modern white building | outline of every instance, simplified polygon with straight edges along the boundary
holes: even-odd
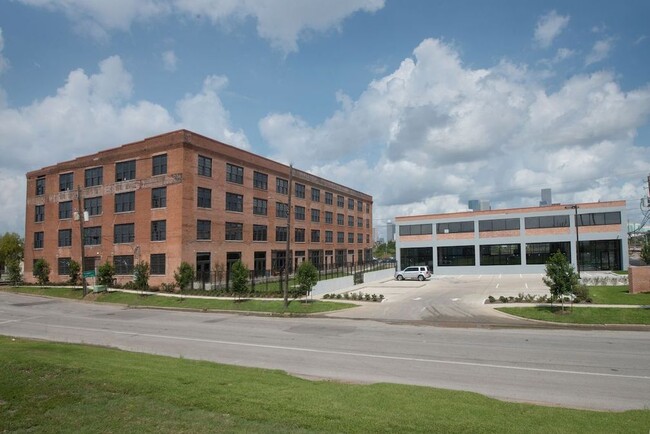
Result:
[[[558,250],[566,254],[575,268],[579,270],[627,270],[629,261],[626,226],[626,201],[604,202],[508,209],[397,217],[395,221],[398,226],[396,250],[399,269],[412,265],[428,265],[434,274],[465,274],[540,273],[544,271],[546,260]]]

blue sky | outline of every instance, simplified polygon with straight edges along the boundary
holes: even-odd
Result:
[[[494,207],[536,206],[541,188],[552,187],[555,202],[627,199],[631,220],[639,219],[638,200],[647,193],[645,179],[650,171],[649,143],[650,135],[650,3],[646,1],[541,1],[241,0],[12,0],[0,2],[0,178],[0,232],[24,230],[25,172],[177,128],[186,128],[309,171],[374,195],[376,227],[399,215],[463,210],[469,199],[489,199]]]

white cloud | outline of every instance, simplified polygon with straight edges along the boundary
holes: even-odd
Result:
[[[567,48],[559,48],[556,53],[555,58],[554,56],[553,62],[556,63],[563,61],[572,57],[575,55],[575,51],[572,50]]]
[[[172,50],[168,50],[164,52],[163,51],[162,56],[163,66],[165,70],[172,72],[176,71],[177,67],[178,59],[174,51]]]
[[[548,48],[566,27],[571,17],[558,15],[556,11],[553,10],[540,18],[537,23],[534,35],[534,40],[543,48]]]
[[[7,59],[3,56],[4,44],[4,40],[2,30],[2,28],[0,28],[0,75],[5,72],[9,65],[9,63]]]
[[[599,62],[607,58],[610,52],[613,47],[614,40],[612,38],[608,38],[597,41],[592,48],[591,52],[586,56],[585,61],[586,66]]]

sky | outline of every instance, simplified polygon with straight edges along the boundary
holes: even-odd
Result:
[[[479,0],[3,0],[0,4],[0,232],[24,233],[26,172],[183,127],[373,195],[373,225],[380,230],[394,217],[466,210],[468,199],[489,199],[493,209],[539,205],[541,188],[552,188],[554,202],[568,203],[626,199],[629,221],[640,221],[639,200],[647,194],[650,157],[650,7],[648,0],[561,0],[557,1]]]

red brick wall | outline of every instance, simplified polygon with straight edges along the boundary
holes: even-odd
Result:
[[[629,292],[632,293],[650,292],[650,266],[630,266],[628,271],[629,275]]]

